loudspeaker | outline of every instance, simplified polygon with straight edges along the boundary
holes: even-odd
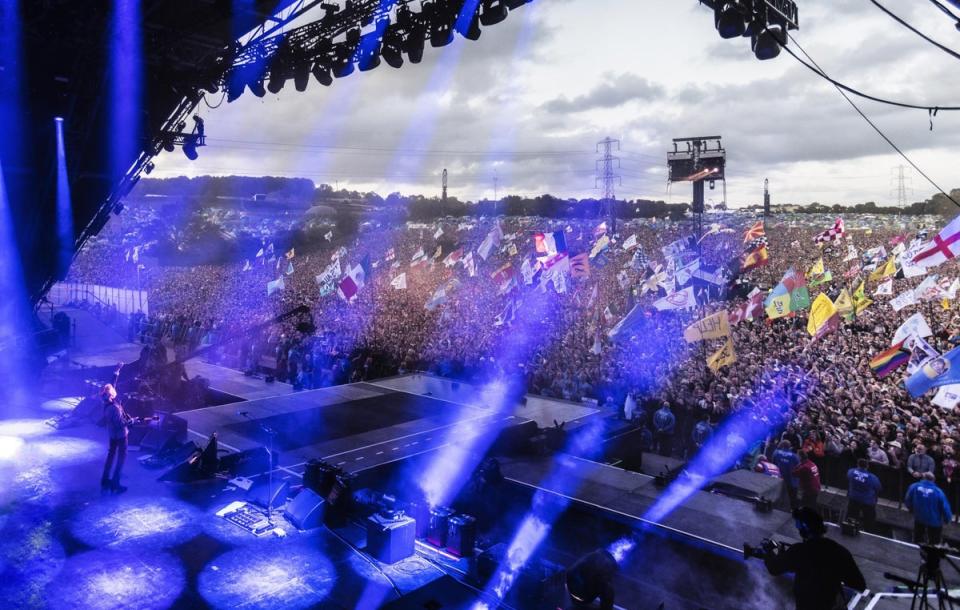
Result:
[[[188,427],[186,419],[172,413],[158,412],[160,418],[159,423],[159,429],[163,431],[173,432],[178,442],[185,442],[187,438],[187,429]]]
[[[313,459],[307,462],[303,476],[303,482],[304,486],[310,488],[323,498],[329,494],[335,483],[337,475],[342,473],[342,470],[326,462],[317,459]]]
[[[157,479],[160,481],[175,482],[189,482],[201,480],[208,477],[200,470],[200,464],[201,450],[194,445],[194,449],[190,455],[181,463],[171,468]]]
[[[246,500],[264,507],[268,507],[268,498],[270,498],[270,506],[275,508],[284,504],[289,491],[289,483],[284,480],[274,480],[271,489],[269,489],[269,477],[263,477],[253,483],[246,495]]]
[[[312,529],[320,526],[323,520],[325,501],[309,488],[304,487],[292,501],[287,506],[285,510],[285,517],[291,521],[298,529],[303,530]]]
[[[450,518],[448,522],[448,530],[446,548],[453,554],[459,557],[473,557],[475,553],[476,540],[477,536],[477,526],[475,518],[464,514],[460,514]]]
[[[140,450],[146,452],[160,452],[178,444],[179,442],[174,431],[166,430],[159,430],[155,428],[150,428],[143,436],[140,442]]]
[[[245,451],[226,455],[220,458],[220,471],[227,470],[231,476],[253,476],[265,473],[269,470],[271,465],[269,451],[264,447],[259,447]]]
[[[395,518],[387,517],[379,513],[369,516],[366,522],[367,536],[366,552],[376,559],[387,564],[395,563],[413,555],[415,551],[416,523],[412,518],[405,516]]]

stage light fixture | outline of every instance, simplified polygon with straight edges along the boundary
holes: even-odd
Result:
[[[478,8],[471,17],[471,19],[465,25],[458,19],[456,26],[460,35],[469,40],[474,41],[478,40],[482,33],[480,26],[480,16],[479,5]]]
[[[152,162],[147,162],[145,166],[144,171],[147,175],[151,174],[154,168],[155,168],[155,164]]]
[[[715,11],[715,26],[722,38],[729,39],[740,37],[744,35],[747,29],[747,25],[742,8],[737,2],[730,2],[728,3],[717,3]]]
[[[189,160],[193,161],[198,158],[197,143],[197,136],[192,134],[184,137],[182,148],[184,154]]]
[[[311,71],[314,77],[321,85],[329,87],[333,81],[330,68],[318,60],[314,64]]]
[[[284,87],[286,80],[286,76],[279,72],[275,72],[271,70],[267,85],[267,90],[273,94],[278,94]]]
[[[776,58],[780,54],[781,46],[781,40],[783,40],[783,29],[778,24],[769,24],[758,33],[751,36],[751,47],[758,60],[767,60]]]
[[[361,71],[367,71],[372,70],[379,66],[381,62],[382,42],[383,34],[389,21],[385,19],[378,22],[377,27],[371,32],[362,37],[358,49],[358,66]]]
[[[401,68],[404,62],[402,54],[403,42],[403,35],[399,30],[392,28],[388,28],[383,41],[381,51],[381,55],[383,59],[387,64],[396,69]]]
[[[174,137],[168,134],[163,137],[162,144],[162,148],[167,152],[173,152],[175,148]]]
[[[511,11],[531,2],[533,0],[503,0],[504,3]]]
[[[303,61],[297,63],[294,69],[294,86],[298,92],[303,92],[308,88],[310,73],[310,65]]]
[[[506,19],[508,11],[502,0],[483,0],[482,5],[482,9],[480,17],[480,23],[485,26],[495,25]]]
[[[431,46],[437,48],[449,45],[453,41],[454,29],[454,24],[457,14],[450,3],[446,0],[436,0],[429,4],[424,3],[422,8],[423,14],[427,19],[430,25],[430,38]]]
[[[252,93],[259,98],[263,98],[266,94],[266,90],[264,86],[264,82],[262,77],[260,78],[256,78],[250,81],[247,86]]]
[[[230,72],[227,77],[227,100],[229,104],[239,98],[242,94],[244,89],[244,82],[239,78],[239,74],[235,72]]]

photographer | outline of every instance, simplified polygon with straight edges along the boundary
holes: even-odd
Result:
[[[861,592],[866,589],[866,583],[850,552],[838,543],[825,537],[826,529],[822,518],[812,509],[804,507],[794,511],[795,524],[803,541],[783,549],[772,548],[762,555],[765,565],[772,576],[791,572],[795,573],[794,590],[797,610],[832,610],[846,607],[843,585]]]

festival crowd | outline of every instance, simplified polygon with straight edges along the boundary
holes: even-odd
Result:
[[[593,401],[643,425],[645,448],[681,458],[691,455],[713,435],[726,434],[725,442],[749,452],[738,465],[782,474],[799,503],[816,493],[795,468],[808,458],[831,480],[845,479],[847,471],[826,473],[825,458],[836,457],[852,468],[859,459],[902,471],[908,482],[921,481],[929,471],[951,500],[955,512],[958,493],[956,448],[960,440],[957,412],[931,403],[932,393],[913,399],[903,387],[903,368],[878,379],[869,361],[890,346],[895,331],[910,316],[921,311],[933,334],[926,341],[941,354],[952,349],[960,330],[952,299],[930,299],[894,312],[888,301],[925,280],[892,275],[893,296],[873,295],[881,280],[870,281],[871,270],[849,271],[869,249],[914,241],[919,230],[939,231],[930,218],[846,217],[846,231],[838,240],[817,244],[813,238],[833,223],[833,216],[793,215],[765,219],[768,264],[737,274],[744,250],[744,232],[759,219],[755,215],[707,215],[708,226],[694,227],[694,221],[631,220],[597,230],[599,221],[533,218],[447,219],[421,225],[371,226],[350,237],[335,229],[306,253],[265,239],[261,250],[231,264],[143,268],[142,282],[149,294],[150,314],[132,314],[126,322],[130,340],[172,344],[183,357],[204,346],[210,359],[250,373],[265,370],[296,387],[310,389],[421,370],[478,384],[506,376],[523,376],[529,393],[571,401]],[[833,299],[864,282],[872,304],[814,341],[807,330],[807,311],[771,320],[764,314],[730,324],[736,362],[716,369],[706,364],[717,343],[684,341],[684,328],[700,318],[742,306],[753,288],[767,293],[791,267],[802,274],[821,259],[834,278],[809,289],[811,301],[821,292]],[[691,309],[660,310],[653,304],[665,296],[664,283],[648,280],[670,264],[662,248],[689,236],[703,264],[729,268],[728,285],[709,292],[714,298]],[[534,232],[562,233],[569,256],[597,252],[599,239],[610,244],[588,259],[589,270],[556,285],[528,285],[520,271],[523,261],[534,262]],[[343,274],[361,265],[365,269],[353,298],[319,287],[316,279],[337,260]],[[728,416],[741,410],[776,432],[761,439],[744,438],[717,425]],[[608,332],[636,306],[641,313],[640,322],[612,339]],[[95,258],[97,251],[85,251],[71,274],[81,282]],[[312,313],[271,324],[269,320],[304,304]],[[477,253],[493,231],[501,234],[486,260]],[[956,264],[951,261],[929,272],[955,278]],[[268,295],[267,284],[280,278],[284,285]],[[850,246],[858,252],[857,260],[847,260]],[[636,235],[636,247],[623,248]]]

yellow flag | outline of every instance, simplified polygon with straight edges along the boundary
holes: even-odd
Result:
[[[707,359],[707,365],[714,373],[718,372],[720,368],[730,365],[737,361],[732,338],[728,336],[724,345]]]
[[[852,312],[854,308],[852,299],[847,289],[843,288],[833,304],[837,311],[841,314],[846,314]]]
[[[807,272],[806,275],[808,278],[823,275],[825,272],[824,262],[822,256],[817,262],[813,264]]]
[[[941,300],[941,305],[944,310],[949,310],[950,308],[950,301],[945,298]]]
[[[786,316],[790,313],[790,303],[791,297],[789,293],[787,293],[770,299],[769,303],[765,306],[765,310],[769,318],[774,319],[780,318]]]
[[[891,256],[884,267],[883,272],[883,277],[892,276],[896,274],[896,268],[894,263],[895,257]]]
[[[820,293],[811,305],[810,315],[808,319],[807,331],[812,336],[819,336],[836,329],[839,322],[838,315],[838,311],[834,304],[826,294]]]
[[[731,335],[728,320],[728,314],[726,310],[721,311],[694,323],[687,327],[684,332],[684,338],[686,342],[691,343],[702,340],[709,339],[715,339]]]
[[[855,314],[858,315],[874,302],[870,299],[865,297],[864,299],[855,303]]]

